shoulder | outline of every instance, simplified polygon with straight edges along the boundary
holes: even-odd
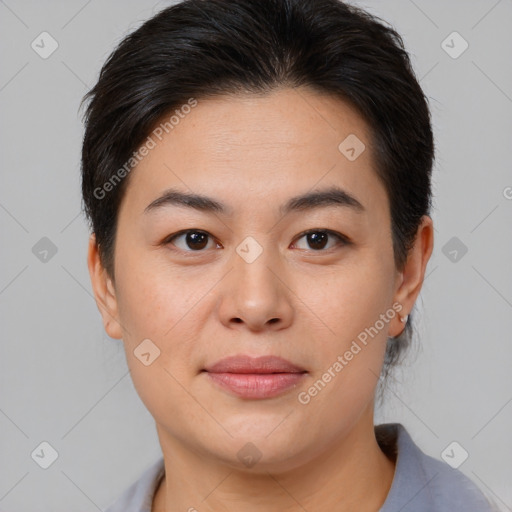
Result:
[[[494,511],[491,504],[473,482],[459,470],[453,468],[446,463],[427,455],[416,445],[403,425],[394,423],[375,426],[375,430],[378,441],[384,451],[393,451],[396,456],[396,464],[395,475],[387,498],[380,512],[395,512],[399,509],[403,512],[425,512],[435,510],[439,512],[455,512],[459,511],[470,512],[490,512]]]
[[[141,474],[139,479],[132,483],[114,503],[110,505],[105,512],[151,512],[153,497],[157,486],[164,473],[164,459],[161,457]]]

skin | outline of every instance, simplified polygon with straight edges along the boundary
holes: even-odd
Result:
[[[402,305],[401,316],[410,312],[419,293],[433,246],[433,226],[431,218],[424,216],[403,272],[394,266],[388,197],[375,172],[368,127],[356,111],[340,100],[305,89],[285,88],[264,96],[244,94],[199,100],[198,105],[134,168],[120,209],[114,258],[115,280],[103,269],[93,234],[89,241],[88,264],[96,300],[109,336],[123,339],[127,361],[136,390],[154,418],[165,461],[165,474],[154,499],[152,511],[300,511],[341,510],[377,511],[383,503],[392,484],[395,462],[384,455],[375,439],[373,414],[377,377],[381,372],[387,336],[397,336],[404,328],[397,314],[306,406],[298,402],[297,393],[308,390],[365,329],[373,325],[395,302]],[[298,387],[271,399],[242,399],[212,385],[202,368],[232,354],[279,355],[309,371]],[[344,189],[365,206],[363,214],[336,204],[282,215],[277,209],[291,197],[334,185]],[[145,208],[170,187],[211,197],[230,208],[230,215],[171,205],[144,214]],[[346,236],[352,243],[344,244],[333,236],[324,249],[313,249],[302,232],[312,229],[331,230]],[[198,251],[186,244],[185,235],[168,242],[169,236],[185,229],[198,229],[212,235],[206,247]],[[350,134],[355,134],[367,147],[355,161],[349,161],[337,147]],[[146,367],[134,354],[134,349],[148,337],[161,351],[159,358]],[[264,249],[252,264],[240,257],[235,248],[249,235]],[[245,467],[236,454],[249,441],[261,452],[261,458],[253,467]]]

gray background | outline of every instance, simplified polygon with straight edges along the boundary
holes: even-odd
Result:
[[[106,337],[92,294],[86,265],[87,227],[80,213],[79,162],[82,127],[78,111],[79,100],[96,79],[102,63],[121,38],[170,2],[134,1],[20,1],[0,1],[1,66],[0,70],[1,140],[0,224],[1,230],[0,309],[2,332],[0,363],[0,509],[9,512],[102,510],[161,453],[152,419],[132,387],[120,341]],[[434,173],[436,241],[416,314],[422,344],[412,351],[376,420],[403,422],[422,449],[437,458],[452,441],[457,441],[470,455],[460,468],[505,510],[512,510],[512,391],[510,334],[512,327],[512,171],[512,67],[512,4],[509,0],[435,1],[417,0],[377,0],[357,3],[392,23],[403,36],[432,109],[438,157]],[[60,47],[45,60],[30,47],[43,30],[49,32]],[[45,471],[30,455],[45,440],[58,452],[58,459]],[[463,54],[453,59],[441,45],[454,30],[470,44]],[[461,40],[447,39],[452,52],[462,49]],[[43,237],[50,239],[58,252],[40,252],[49,246]]]

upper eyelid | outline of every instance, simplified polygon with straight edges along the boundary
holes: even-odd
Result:
[[[181,236],[185,235],[189,233],[200,233],[205,234],[211,238],[212,239],[216,241],[216,238],[210,233],[206,231],[199,229],[186,229],[173,234],[165,238],[163,242],[165,244],[171,243],[172,240]],[[201,252],[199,251],[194,251],[197,252]]]
[[[300,238],[306,235],[311,233],[322,232],[335,236],[343,240],[348,241],[348,237],[344,235],[343,234],[330,229],[322,228],[313,228],[300,233],[296,238]]]
[[[338,239],[338,243],[342,244],[347,245],[351,244],[351,240],[346,236],[333,230],[317,228],[315,229],[308,230],[299,234],[294,240],[299,240],[303,237],[311,233],[322,232],[326,233],[329,235],[333,236]],[[319,250],[313,251],[317,253],[327,252],[329,249],[325,250]],[[292,242],[295,243],[297,242]]]

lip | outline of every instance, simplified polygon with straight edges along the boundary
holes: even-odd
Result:
[[[270,398],[281,394],[297,386],[307,373],[305,369],[277,356],[269,356],[253,357],[245,355],[237,355],[225,358],[208,367],[203,370],[211,381],[223,389],[237,396],[244,398],[257,399]]]
[[[206,367],[205,371],[212,373],[262,374],[281,373],[298,373],[307,371],[304,368],[300,367],[281,357],[269,355],[267,356],[254,357],[246,355],[234,355],[222,359],[211,365]]]

